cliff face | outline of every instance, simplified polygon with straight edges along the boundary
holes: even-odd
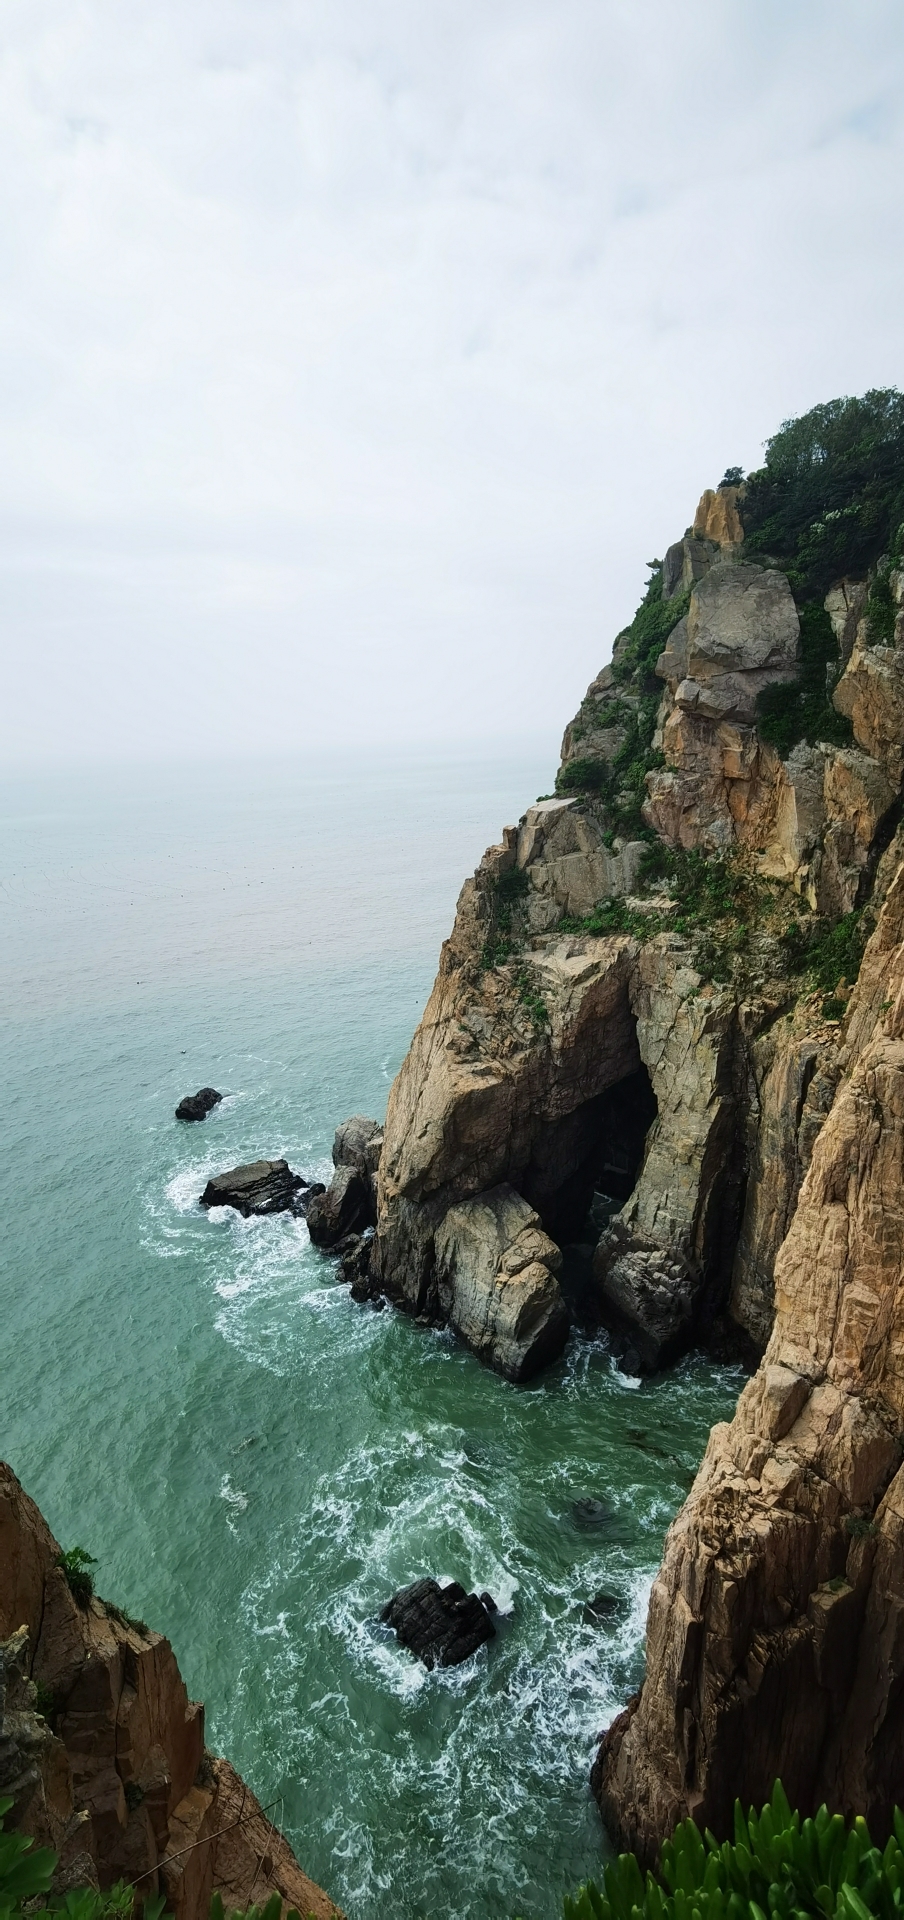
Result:
[[[168,1641],[93,1597],[79,1604],[59,1563],[60,1548],[10,1468],[0,1462],[0,1794],[13,1797],[12,1823],[59,1853],[58,1888],[136,1880],[142,1893],[162,1891],[177,1920],[206,1920],[211,1893],[220,1891],[228,1907],[264,1901],[274,1892],[314,1920],[330,1920],[336,1911],[330,1899],[302,1873],[289,1846],[231,1766],[204,1749],[204,1707],[189,1700]]]
[[[868,580],[832,587],[822,605],[798,607],[787,572],[767,556],[748,558],[742,531],[743,490],[731,485],[703,495],[691,529],[656,565],[645,602],[566,730],[556,795],[531,806],[465,885],[431,998],[390,1097],[378,1181],[378,1222],[370,1278],[416,1314],[450,1322],[491,1365],[521,1379],[561,1349],[571,1317],[609,1325],[633,1367],[659,1367],[726,1311],[743,1337],[762,1352],[773,1324],[773,1267],[837,1083],[837,1018],[850,987],[851,950],[839,947],[838,971],[807,995],[807,957],[836,927],[868,902],[903,774],[890,744],[901,724],[899,649],[874,642]],[[813,631],[824,651],[813,739],[796,739],[783,757],[762,728],[762,701],[798,703],[812,682]],[[888,593],[904,633],[904,570],[886,569]],[[842,1000],[824,1013],[839,982]]]
[[[658,1368],[692,1340],[735,1331],[762,1360],[729,1425],[714,1429],[695,1487],[671,1531],[651,1600],[645,1687],[604,1739],[593,1776],[602,1811],[618,1841],[651,1855],[686,1812],[724,1831],[735,1795],[759,1803],[780,1774],[794,1804],[864,1811],[881,1826],[904,1793],[904,1371],[902,1367],[904,1118],[904,402],[880,393],[819,409],[780,430],[762,473],[704,494],[691,527],[654,566],[644,601],[566,729],[555,796],[531,806],[464,886],[433,994],[390,1098],[380,1170],[372,1282],[424,1317],[446,1319],[492,1364],[521,1379],[560,1349],[570,1321],[608,1327],[628,1366]]]
[[[864,960],[839,1049],[840,1084],[815,1144],[791,1224],[775,1263],[775,1321],[762,1366],[743,1393],[733,1423],[714,1429],[694,1489],[670,1532],[650,1603],[646,1679],[642,1693],[606,1736],[593,1778],[604,1815],[616,1835],[652,1855],[675,1820],[687,1814],[724,1830],[734,1795],[758,1802],[778,1772],[794,1805],[863,1812],[883,1830],[904,1782],[904,1468],[904,1361],[904,863],[898,869]]]

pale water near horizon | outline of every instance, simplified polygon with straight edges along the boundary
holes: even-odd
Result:
[[[288,1831],[303,1865],[356,1920],[427,1914],[554,1916],[566,1890],[600,1867],[607,1847],[587,1782],[596,1738],[642,1677],[645,1603],[667,1525],[681,1502],[713,1421],[732,1412],[741,1376],[695,1356],[652,1383],[625,1379],[601,1342],[572,1339],[562,1362],[526,1388],[503,1383],[444,1334],[426,1334],[399,1315],[356,1307],[298,1221],[202,1214],[196,1199],[209,1175],[244,1159],[281,1154],[307,1176],[327,1174],[334,1126],[354,1110],[379,1116],[430,987],[461,882],[489,842],[553,781],[550,753],[501,749],[468,756],[335,756],[328,761],[24,775],[0,785],[0,1016],[4,1059],[2,1357],[3,1421],[0,1446],[61,1540],[96,1554],[98,1590],[170,1636],[191,1694],[206,1700],[208,1741],[232,1759]],[[378,1623],[378,1609],[398,1586],[427,1572],[493,1592],[503,1612],[496,1641],[459,1669],[427,1675]],[[209,1082],[228,1096],[201,1127],[175,1123],[175,1100]],[[586,1530],[574,1503],[601,1497],[615,1512],[607,1528]],[[619,1602],[603,1627],[585,1618],[585,1603],[603,1589]]]

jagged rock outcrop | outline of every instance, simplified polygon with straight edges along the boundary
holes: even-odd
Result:
[[[328,1249],[334,1247],[349,1234],[360,1231],[373,1222],[373,1204],[370,1183],[351,1165],[338,1167],[329,1186],[311,1198],[306,1208],[306,1218],[311,1240],[315,1245]]]
[[[438,980],[389,1100],[379,1175],[379,1210],[374,1262],[385,1289],[416,1313],[454,1311],[490,1362],[517,1377],[564,1340],[565,1323],[549,1253],[524,1261],[523,1229],[536,1234],[531,1209],[562,1237],[585,1212],[593,1190],[598,1097],[640,1065],[628,991],[633,942],[620,938],[535,936],[525,957],[504,967],[481,968],[481,951],[491,930],[495,884],[516,869],[517,835],[487,855],[476,877],[463,888],[453,935],[443,949]],[[499,1188],[515,1190],[527,1209],[493,1196],[482,1210],[461,1211],[462,1203],[483,1200]],[[451,1209],[457,1209],[438,1247],[437,1238]]]
[[[347,1166],[354,1168],[371,1189],[374,1199],[376,1195],[376,1178],[383,1142],[383,1129],[379,1123],[364,1116],[356,1115],[342,1123],[336,1131],[332,1152],[333,1163],[336,1168]]]
[[[490,1596],[468,1593],[459,1583],[452,1581],[442,1586],[434,1579],[426,1578],[400,1590],[381,1611],[380,1620],[395,1631],[400,1642],[429,1667],[459,1665],[495,1636],[496,1631],[491,1616],[497,1610]]]
[[[316,1920],[331,1920],[336,1907],[301,1871],[289,1846],[228,1763],[206,1753],[203,1706],[188,1699],[169,1641],[92,1596],[80,1605],[67,1582],[57,1542],[8,1465],[0,1463],[0,1790],[14,1795],[14,1824],[60,1853],[59,1888],[139,1879],[143,1892],[162,1891],[177,1920],[206,1920],[211,1893],[218,1889],[231,1906],[267,1898],[272,1891]]]
[[[745,486],[727,484],[703,495],[691,526],[655,566],[644,602],[565,730],[556,796],[533,804],[465,885],[431,999],[390,1097],[377,1178],[377,1233],[358,1292],[381,1290],[422,1317],[449,1321],[493,1366],[522,1379],[564,1339],[563,1292],[580,1325],[607,1324],[634,1365],[658,1368],[728,1309],[739,1332],[761,1351],[771,1331],[773,1268],[835,1088],[834,1041],[817,997],[800,1006],[792,953],[808,936],[797,907],[775,908],[768,928],[735,928],[748,957],[736,966],[669,895],[668,863],[651,857],[651,840],[681,857],[742,861],[762,885],[802,900],[827,924],[847,917],[868,898],[904,780],[904,609],[895,615],[894,645],[875,645],[874,581],[848,575],[799,610],[789,568],[744,547]],[[537,1296],[512,1339],[499,1320],[509,1259],[497,1199],[536,1212],[540,1230],[565,1257],[521,1265]],[[653,1108],[625,1190],[607,1184],[616,1089],[643,1074]],[[783,758],[761,729],[762,701],[780,717],[784,696],[804,717]],[[880,562],[884,632],[904,597],[904,570]],[[832,687],[836,713],[851,717],[852,743],[827,703]]]
[[[872,638],[868,614],[861,611],[865,604],[865,588],[862,584],[844,627],[845,636],[854,625],[853,638],[845,669],[832,697],[837,710],[850,718],[858,746],[880,763],[890,787],[896,792],[904,777],[904,570],[891,571],[888,584],[896,611],[893,645],[877,644]]]
[[[837,1027],[815,1026],[813,1003],[774,1022],[752,1040],[747,1053],[748,1081],[745,1111],[747,1186],[732,1275],[729,1309],[733,1321],[747,1332],[756,1347],[762,1351],[768,1342],[774,1319],[774,1269],[776,1256],[790,1225],[815,1143],[830,1107],[838,1080]]]
[[[674,1821],[688,1811],[720,1832],[728,1826],[732,1799],[759,1802],[777,1774],[803,1812],[821,1803],[864,1814],[882,1831],[904,1786],[904,1726],[898,1709],[904,1683],[904,1373],[901,1360],[904,1223],[904,864],[899,866],[862,965],[838,1054],[842,1078],[821,1130],[775,1268],[775,1321],[763,1363],[742,1396],[733,1422],[715,1428],[691,1495],[668,1537],[650,1606],[643,1692],[607,1734],[594,1775],[604,1817],[619,1841],[651,1855]]]
[[[376,1223],[376,1177],[382,1148],[383,1131],[377,1122],[356,1114],[342,1123],[336,1131],[332,1153],[335,1172],[328,1188],[319,1188],[306,1207],[306,1217],[312,1243],[327,1250],[333,1249],[350,1234],[361,1235]]]
[[[687,616],[674,629],[655,669],[669,691],[658,734],[667,766],[649,776],[644,818],[669,845],[714,850],[733,843],[764,845],[775,810],[780,761],[756,734],[756,699],[765,688],[794,681],[799,657],[799,620],[786,576],[779,571],[730,559],[723,558],[693,587]]]

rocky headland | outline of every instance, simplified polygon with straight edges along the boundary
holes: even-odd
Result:
[[[693,1490],[669,1534],[650,1606],[645,1686],[603,1740],[593,1783],[611,1832],[649,1858],[684,1813],[724,1831],[735,1795],[761,1804],[780,1774],[794,1804],[864,1812],[880,1826],[904,1791],[904,1736],[898,1706],[904,1686],[904,1374],[904,830],[904,401],[882,392],[816,409],[773,436],[762,471],[704,492],[690,527],[651,567],[643,602],[566,729],[555,791],[527,808],[464,884],[432,994],[390,1096],[376,1174],[376,1233],[343,1244],[357,1284],[429,1323],[447,1323],[491,1366],[520,1381],[560,1354],[571,1325],[606,1327],[626,1367],[659,1370],[693,1342],[748,1355],[755,1370],[731,1425],[715,1429]]]

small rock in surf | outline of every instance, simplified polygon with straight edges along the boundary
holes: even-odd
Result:
[[[496,1634],[488,1609],[497,1610],[489,1595],[468,1594],[456,1581],[442,1587],[433,1578],[425,1578],[399,1591],[381,1612],[381,1621],[395,1629],[400,1642],[421,1659],[428,1668],[460,1664]]]
[[[611,1623],[619,1612],[621,1604],[617,1595],[602,1590],[584,1605],[583,1616],[585,1623],[598,1627]]]
[[[214,1107],[222,1101],[223,1096],[211,1086],[199,1089],[195,1094],[186,1096],[180,1101],[175,1110],[175,1117],[180,1121],[192,1122],[204,1120]]]

